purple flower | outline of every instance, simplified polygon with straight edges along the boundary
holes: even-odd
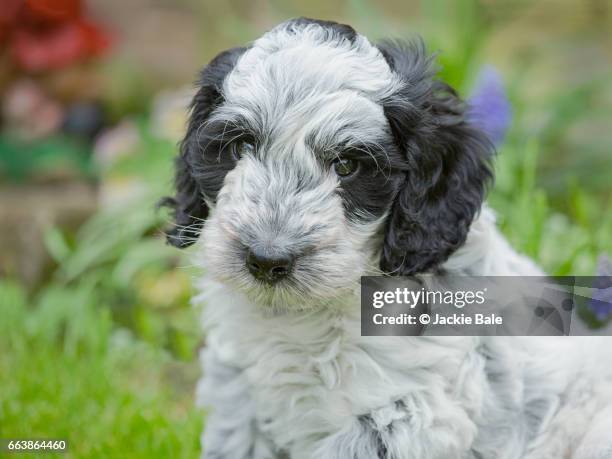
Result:
[[[511,106],[506,94],[501,76],[497,70],[492,66],[489,65],[482,68],[477,77],[476,82],[471,92],[471,96],[468,100],[468,109],[467,113],[469,121],[475,126],[482,130],[496,146],[500,145],[504,139],[507,130],[510,124],[512,116]]]
[[[596,272],[597,277],[593,286],[593,294],[588,306],[599,321],[604,321],[608,319],[612,316],[612,261],[605,255],[601,255],[598,261]]]

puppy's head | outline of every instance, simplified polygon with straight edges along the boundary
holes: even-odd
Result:
[[[484,136],[465,122],[461,100],[448,85],[433,79],[432,63],[421,42],[407,44],[388,42],[375,46],[347,25],[298,18],[281,24],[247,48],[237,48],[221,53],[203,70],[193,103],[189,127],[176,163],[176,196],[165,201],[173,207],[176,224],[168,233],[168,242],[181,248],[190,245],[203,233],[203,258],[210,274],[247,294],[252,300],[274,306],[303,306],[333,299],[354,288],[361,275],[379,272],[408,275],[435,268],[464,242],[471,223],[480,206],[491,174],[488,163],[493,149]]]

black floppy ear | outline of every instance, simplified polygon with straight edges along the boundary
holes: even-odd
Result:
[[[199,88],[191,103],[191,112],[185,137],[180,143],[180,152],[175,161],[175,183],[176,193],[174,197],[163,198],[160,202],[160,206],[170,207],[175,221],[173,226],[166,231],[167,242],[179,248],[184,248],[190,246],[197,240],[204,222],[208,215],[208,208],[204,200],[202,177],[198,172],[198,165],[201,160],[202,151],[198,144],[197,131],[207,120],[213,110],[223,102],[222,85],[224,80],[246,48],[233,48],[218,55],[205,67],[201,73],[198,83]]]
[[[484,134],[466,122],[464,105],[454,90],[443,82],[433,79],[435,71],[432,67],[432,58],[427,56],[422,41],[410,43],[385,42],[378,47],[392,70],[403,82],[402,87],[384,101],[383,105],[395,142],[406,162],[405,179],[393,203],[387,222],[380,265],[384,272],[401,275],[409,275],[430,270],[442,263],[465,242],[471,224],[483,201],[488,183],[493,178],[489,163],[495,150]]]

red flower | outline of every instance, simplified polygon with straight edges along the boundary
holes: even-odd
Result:
[[[99,55],[110,45],[110,37],[101,27],[84,18],[81,0],[2,0],[3,6],[0,10],[0,44],[4,42],[16,65],[25,71],[39,71],[57,68],[85,58]]]

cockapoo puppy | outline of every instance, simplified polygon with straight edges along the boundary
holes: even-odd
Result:
[[[202,71],[187,131],[176,162],[176,195],[164,202],[173,208],[176,225],[168,231],[168,242],[182,248],[199,240],[197,258],[206,273],[199,284],[207,342],[203,355],[204,371],[198,394],[208,413],[203,441],[205,459],[293,459],[612,458],[612,341],[594,338],[448,337],[361,337],[360,330],[359,284],[361,275],[411,275],[444,273],[470,275],[541,275],[535,263],[515,252],[496,229],[493,214],[482,202],[491,173],[492,146],[484,134],[465,120],[464,106],[452,87],[434,78],[434,68],[421,43],[385,42],[376,45],[347,25],[301,18],[282,23],[249,46],[222,52]]]

